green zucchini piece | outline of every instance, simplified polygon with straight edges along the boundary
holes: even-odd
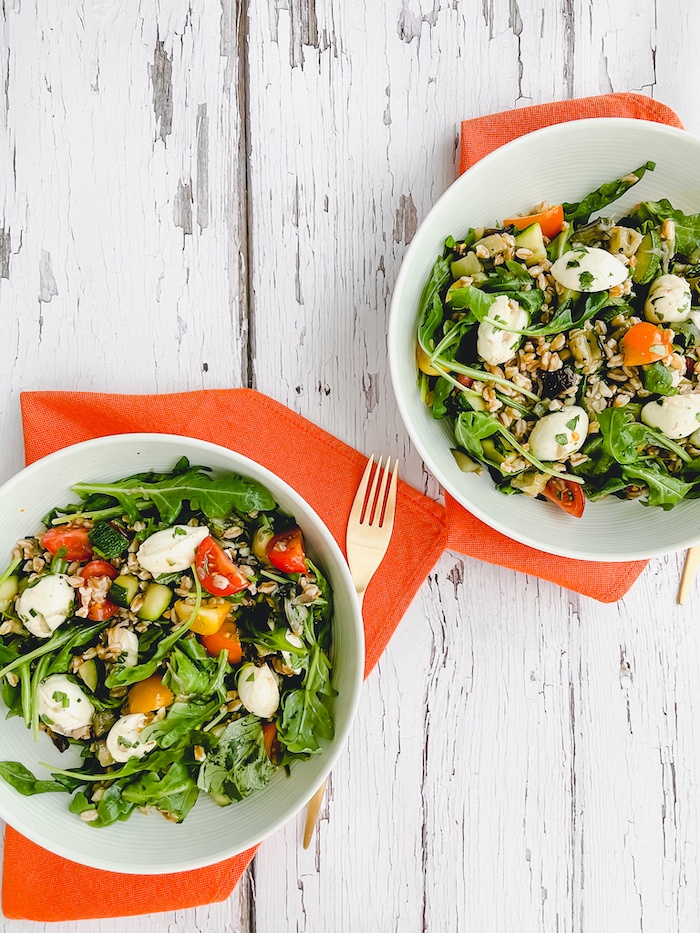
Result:
[[[469,251],[465,256],[455,261],[451,265],[452,276],[457,280],[463,276],[473,276],[484,271],[481,263],[477,257],[475,251]]]
[[[632,275],[633,281],[638,284],[649,284],[658,273],[662,257],[661,240],[657,230],[652,228],[645,235],[636,253],[637,262]]]
[[[161,618],[170,605],[173,595],[172,591],[169,587],[162,584],[154,583],[150,583],[145,592],[144,597],[144,602],[137,614],[139,618],[148,621],[155,621]]]
[[[529,266],[536,265],[548,257],[544,243],[542,230],[539,223],[534,223],[515,236],[516,251],[519,249],[527,249],[532,252],[532,256],[524,261]]]
[[[98,675],[96,663],[94,659],[91,659],[84,662],[78,669],[78,676],[93,693],[95,692],[98,682]]]
[[[5,612],[9,607],[12,600],[18,595],[19,589],[19,578],[16,576],[10,576],[0,584],[0,612]]]
[[[473,460],[462,451],[458,449],[452,449],[451,451],[456,462],[462,472],[469,473],[483,473],[483,467],[477,462]]]
[[[111,559],[119,556],[127,550],[129,544],[129,540],[125,533],[121,531],[111,523],[107,521],[102,521],[96,523],[89,535],[94,551],[106,559]]]
[[[128,608],[138,591],[139,582],[137,578],[129,575],[119,575],[112,583],[109,593],[110,600],[115,604],[123,608]]]

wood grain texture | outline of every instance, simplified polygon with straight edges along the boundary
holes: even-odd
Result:
[[[154,390],[251,383],[363,450],[400,454],[407,480],[437,496],[399,421],[387,372],[385,333],[392,284],[416,227],[454,177],[460,119],[561,97],[627,90],[647,92],[675,108],[691,131],[700,132],[699,8],[688,0],[538,4],[531,0],[280,0],[162,3],[5,0],[0,61],[5,106],[0,108],[0,312],[5,338],[0,346],[1,479],[22,464],[17,394],[24,387]],[[605,607],[539,581],[447,553],[428,579],[367,685],[349,749],[334,771],[314,844],[303,852],[300,819],[266,842],[239,888],[227,903],[150,918],[52,926],[59,933],[147,931],[266,933],[286,929],[312,933],[492,931],[693,933],[698,915],[700,648],[694,596],[682,610],[674,605],[680,559],[655,560],[624,601]],[[2,933],[28,933],[41,925],[4,921]]]

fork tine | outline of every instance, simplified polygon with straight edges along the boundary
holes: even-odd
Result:
[[[391,458],[388,457],[383,473],[375,507],[370,523],[372,525],[382,526],[382,519],[385,509],[387,488],[391,473]]]
[[[391,484],[388,492],[384,514],[381,524],[381,528],[386,528],[391,532],[394,523],[395,509],[397,497],[397,486],[399,461],[397,457],[392,475]]]
[[[348,521],[349,525],[355,524],[359,524],[361,517],[374,461],[374,452],[368,460],[364,473],[355,496]]]
[[[376,508],[377,498],[377,490],[382,469],[383,457],[379,457],[377,463],[369,495],[367,499],[366,509],[362,517],[361,524],[371,524],[372,516]]]

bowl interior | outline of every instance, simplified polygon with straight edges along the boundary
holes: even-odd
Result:
[[[639,201],[666,198],[686,213],[700,211],[700,177],[695,168],[700,158],[700,140],[685,132],[640,120],[599,119],[570,122],[529,134],[492,153],[459,178],[440,199],[419,228],[402,264],[392,300],[389,335],[389,353],[394,389],[405,424],[424,461],[446,490],[474,515],[511,538],[550,553],[584,559],[612,561],[650,557],[700,542],[700,502],[685,501],[669,512],[611,498],[599,503],[588,503],[583,518],[574,521],[559,510],[522,495],[506,496],[497,491],[489,476],[461,473],[450,451],[455,442],[447,421],[435,421],[420,397],[416,379],[415,349],[418,302],[431,268],[449,234],[460,237],[472,226],[491,225],[504,217],[529,209],[545,199],[553,203],[577,200],[606,181],[625,175],[651,159],[657,167],[604,212],[619,216]]]
[[[220,808],[204,794],[182,824],[173,824],[156,814],[134,813],[128,821],[95,831],[68,811],[68,794],[47,794],[26,798],[0,780],[0,816],[39,845],[75,861],[98,868],[135,873],[157,873],[193,869],[235,855],[262,840],[298,812],[324,780],[345,743],[359,697],[364,660],[362,624],[354,588],[342,553],[320,518],[293,490],[259,465],[224,448],[192,439],[154,435],[126,435],[104,438],[67,448],[22,471],[0,489],[0,553],[7,562],[15,540],[40,529],[40,518],[54,505],[76,500],[69,487],[79,480],[116,479],[140,470],[169,470],[182,454],[217,471],[241,472],[266,484],[282,507],[294,514],[302,527],[310,557],[317,558],[330,580],[335,599],[333,623],[333,682],[338,694],[334,702],[335,739],[324,743],[324,753],[292,766],[290,777],[278,772],[266,789],[226,808]],[[19,760],[39,777],[50,773],[38,765],[39,760],[65,768],[79,761],[72,749],[61,755],[44,734],[36,744],[20,718],[7,719],[0,715],[0,744],[2,759]]]

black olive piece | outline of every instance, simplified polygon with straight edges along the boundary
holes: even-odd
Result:
[[[576,376],[572,368],[565,366],[561,369],[554,372],[547,372],[542,374],[543,392],[544,397],[553,399],[576,384]]]

